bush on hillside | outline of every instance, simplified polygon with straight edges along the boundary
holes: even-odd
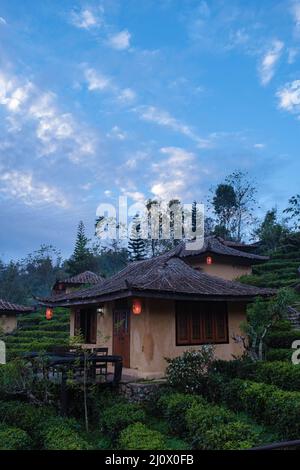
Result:
[[[154,430],[149,429],[146,425],[138,422],[129,426],[122,431],[120,435],[119,441],[119,445],[120,449],[125,450],[164,450],[167,448],[166,444],[166,440],[164,436],[159,432]]]
[[[30,450],[32,443],[28,433],[23,430],[16,427],[12,427],[1,424],[0,427],[0,450]]]
[[[141,407],[135,404],[125,403],[120,403],[104,409],[101,415],[101,423],[104,429],[112,439],[116,439],[116,438],[121,431],[128,426],[137,422],[145,422],[146,418],[144,410],[141,409]]]

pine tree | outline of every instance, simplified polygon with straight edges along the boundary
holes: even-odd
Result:
[[[68,266],[67,272],[72,276],[79,274],[87,270],[93,271],[97,270],[97,261],[94,256],[88,245],[90,241],[87,237],[85,233],[85,227],[82,221],[80,221],[78,226],[76,239],[74,251],[71,257],[67,262]]]
[[[145,240],[142,239],[141,234],[141,222],[137,214],[133,219],[132,230],[131,236],[129,240],[128,245],[129,256],[132,261],[137,261],[145,259],[146,255],[145,250]]]

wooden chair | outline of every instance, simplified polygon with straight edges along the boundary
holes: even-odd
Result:
[[[102,347],[100,348],[94,348],[93,351],[96,357],[94,360],[94,374],[96,379],[97,376],[104,376],[106,382],[107,378],[107,362],[103,362],[102,358],[108,355],[108,348],[106,347]]]

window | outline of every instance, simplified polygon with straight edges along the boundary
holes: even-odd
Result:
[[[78,309],[75,313],[75,322],[74,329],[75,335],[80,334],[82,335],[86,344],[96,344],[97,340],[97,314],[96,309],[90,309],[82,310]]]
[[[227,306],[226,302],[176,302],[176,345],[192,345],[214,343],[228,343],[227,310]]]

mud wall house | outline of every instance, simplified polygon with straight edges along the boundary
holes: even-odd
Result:
[[[211,275],[193,268],[186,262],[179,247],[171,252],[153,259],[132,263],[109,279],[93,287],[40,300],[43,304],[51,307],[62,306],[71,308],[70,334],[74,335],[79,329],[84,336],[88,347],[108,346],[109,354],[122,355],[126,374],[146,378],[156,378],[164,375],[166,366],[165,357],[175,357],[182,354],[184,350],[197,348],[204,344],[215,344],[217,357],[230,360],[233,354],[238,356],[243,353],[242,345],[236,342],[233,337],[240,334],[240,324],[246,317],[246,305],[257,296],[270,296],[274,294],[274,290],[258,288]]]
[[[19,314],[30,313],[35,309],[11,303],[4,300],[0,299],[0,330],[6,334],[11,333],[17,328],[17,317]]]
[[[220,277],[229,280],[233,280],[243,275],[251,274],[253,265],[267,261],[268,257],[255,254],[248,251],[252,246],[241,243],[226,241],[220,237],[211,236],[205,238],[204,243],[202,248],[198,250],[187,250],[184,244],[182,244],[178,255],[194,268],[211,275]]]

